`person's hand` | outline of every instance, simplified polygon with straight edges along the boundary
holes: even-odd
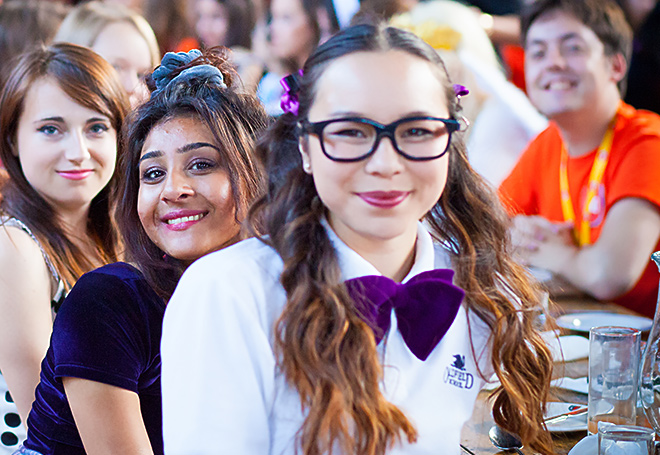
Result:
[[[518,249],[534,251],[538,248],[539,244],[552,237],[557,236],[566,242],[573,243],[572,236],[572,223],[568,222],[552,222],[540,216],[529,216],[519,215],[512,218],[513,227],[511,235],[514,246]]]
[[[576,248],[572,235],[572,223],[566,222],[559,223],[549,221],[541,216],[515,216],[513,220],[512,239],[516,254],[520,262],[525,265],[543,268],[556,273],[561,269],[561,265],[575,252]]]

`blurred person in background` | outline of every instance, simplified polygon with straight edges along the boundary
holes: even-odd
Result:
[[[69,8],[60,2],[56,2],[33,0],[9,0],[0,3],[0,63],[0,90],[13,67],[12,60],[16,58],[24,51],[35,45],[46,45],[50,44]]]
[[[193,32],[191,8],[191,4],[195,0],[145,0],[143,7],[142,14],[153,29],[160,47],[160,52],[163,56],[166,52],[183,50],[188,51],[194,48],[198,47],[196,41],[193,37]],[[185,46],[185,50],[180,48]]]
[[[550,125],[531,142],[510,174],[500,186],[501,197],[513,218],[512,236],[520,259],[527,265],[545,269],[580,291],[602,301],[612,301],[644,315],[653,317],[658,295],[657,267],[648,259],[652,252],[660,249],[660,115],[636,109],[622,101],[632,43],[632,31],[618,5],[611,0],[538,0],[524,9],[521,21],[526,54],[525,61],[527,89],[532,103],[551,120]]]
[[[249,92],[254,93],[264,70],[264,62],[256,55],[252,53],[252,35],[257,23],[257,5],[251,0],[193,0],[194,18],[194,29],[201,48],[208,48],[216,46],[224,46],[231,49],[230,58],[236,66],[244,86]]]
[[[273,116],[281,115],[282,111],[280,104],[280,99],[283,92],[280,80],[284,75],[298,71],[307,58],[318,45],[326,40],[339,29],[339,26],[333,5],[331,0],[270,0],[270,50],[273,57],[277,60],[260,82],[257,91],[257,95],[264,104],[268,113]]]
[[[374,17],[374,20],[380,19],[385,20],[389,20],[394,16],[408,12],[418,4],[420,0],[362,0],[360,3],[360,8],[354,19],[355,22],[363,22],[365,17]]]
[[[160,51],[153,30],[147,21],[136,12],[121,5],[96,1],[91,1],[79,5],[72,9],[62,23],[55,37],[54,42],[66,42],[88,47],[100,55],[113,66],[118,73],[123,86],[129,95],[131,104],[133,108],[148,98],[148,91],[143,77],[160,63]]]
[[[200,43],[204,47],[224,46],[232,48],[237,46],[246,49],[251,49],[251,34],[256,22],[255,7],[251,0],[194,0],[195,20],[195,31]]]
[[[104,3],[121,5],[121,6],[129,8],[134,11],[142,14],[144,9],[145,3],[146,0],[103,0],[106,2]],[[72,3],[79,4],[84,2],[79,0],[74,0]]]

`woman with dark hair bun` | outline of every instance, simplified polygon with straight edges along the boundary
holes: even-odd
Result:
[[[238,454],[308,455],[459,454],[460,430],[469,417],[482,384],[495,372],[502,384],[493,394],[495,422],[519,435],[525,444],[544,454],[553,453],[551,439],[542,420],[550,384],[553,358],[534,325],[541,294],[511,257],[506,215],[490,187],[469,166],[463,141],[459,99],[467,93],[464,87],[452,87],[439,54],[413,34],[394,28],[360,24],[340,32],[314,51],[303,67],[302,76],[289,76],[283,81],[288,90],[281,104],[285,112],[261,139],[257,150],[268,159],[269,191],[251,211],[252,224],[265,234],[200,259],[184,273],[169,303],[163,323],[163,406],[164,440],[169,455],[233,453]]]
[[[124,131],[126,151],[120,162],[121,181],[117,218],[131,264],[120,262],[105,266],[81,276],[63,303],[54,324],[51,343],[42,365],[41,381],[36,390],[36,398],[28,419],[28,437],[19,454],[82,454],[86,453],[163,454],[160,387],[160,339],[162,318],[166,303],[183,271],[197,258],[232,244],[246,237],[242,225],[249,203],[263,192],[260,168],[253,156],[253,142],[258,131],[265,126],[266,116],[256,98],[235,92],[231,67],[220,51],[194,52],[167,55],[152,75],[152,97],[132,114]]]
[[[23,423],[28,414],[39,378],[39,367],[48,347],[54,317],[65,295],[83,273],[116,260],[121,249],[112,212],[114,207],[116,183],[115,167],[118,151],[118,134],[128,110],[128,99],[113,68],[94,52],[78,46],[59,44],[47,48],[42,46],[24,54],[8,77],[0,98],[0,159],[7,172],[0,181],[0,315],[0,392],[5,396],[4,378]]]

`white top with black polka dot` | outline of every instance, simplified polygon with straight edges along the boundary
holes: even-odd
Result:
[[[2,419],[0,422],[0,455],[12,454],[26,438],[26,428],[21,422],[17,409],[9,392],[5,380],[0,373],[0,416]]]

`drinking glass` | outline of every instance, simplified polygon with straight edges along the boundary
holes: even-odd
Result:
[[[598,455],[655,455],[654,438],[655,434],[652,429],[638,426],[620,425],[609,424],[602,422],[598,427]]]
[[[592,434],[598,433],[598,421],[608,422],[620,425],[634,425],[636,421],[636,413],[640,360],[640,344],[641,334],[640,330],[623,327],[595,327],[590,330],[589,366],[588,412],[588,431]]]
[[[647,341],[642,360],[640,383],[640,393],[641,401],[644,411],[649,422],[656,432],[660,433],[660,295],[657,303],[653,325]],[[660,251],[652,253],[651,257],[660,270]]]

